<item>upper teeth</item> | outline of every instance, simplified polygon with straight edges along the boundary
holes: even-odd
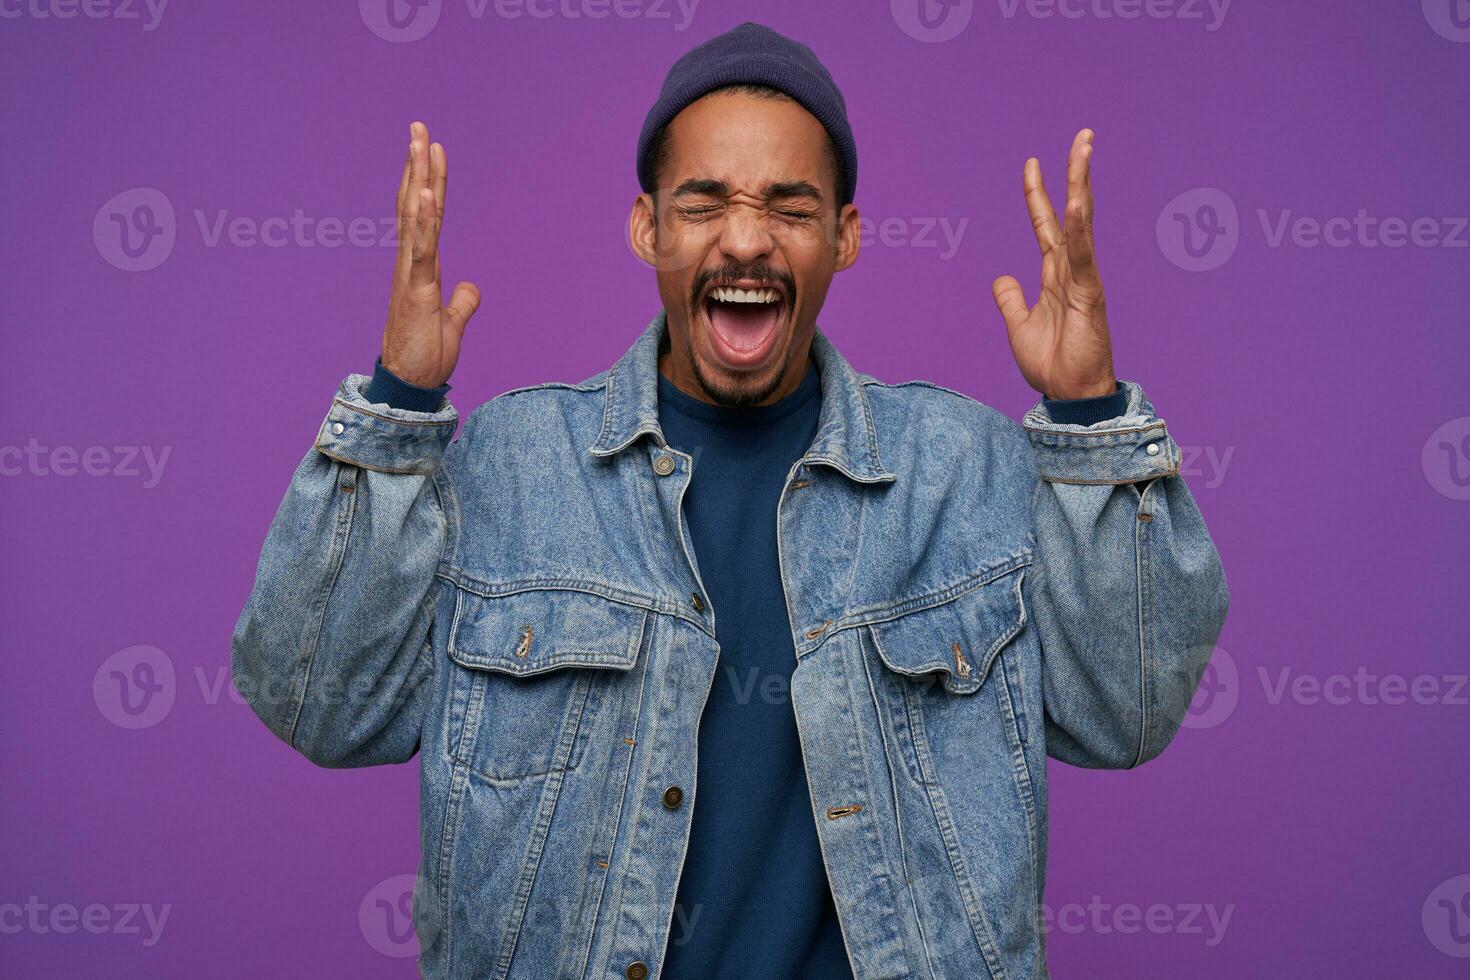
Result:
[[[737,303],[773,303],[779,301],[780,295],[777,290],[768,288],[748,289],[743,289],[731,287],[716,287],[711,291],[712,298],[720,302]]]

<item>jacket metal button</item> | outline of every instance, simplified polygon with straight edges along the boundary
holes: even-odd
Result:
[[[625,977],[629,980],[646,980],[649,974],[649,970],[646,964],[641,961],[635,961],[627,966],[625,970]]]
[[[677,785],[672,785],[666,788],[662,796],[662,801],[664,806],[671,811],[678,809],[682,802],[683,794],[681,787]]]
[[[704,601],[698,593],[691,593],[690,600],[693,607],[696,611],[702,612],[705,607]]]
[[[666,476],[672,473],[676,466],[674,458],[670,455],[666,454],[659,454],[653,461],[653,468],[655,473],[660,476]]]
[[[1157,456],[1161,451],[1158,443],[1149,443],[1146,447],[1147,454],[1151,456]]]
[[[333,434],[341,435],[345,430],[345,426],[339,422],[334,422],[331,428]]]

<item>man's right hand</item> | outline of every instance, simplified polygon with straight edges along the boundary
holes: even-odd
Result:
[[[411,141],[397,196],[398,252],[382,347],[382,365],[402,380],[424,387],[438,387],[448,380],[457,362],[464,328],[480,303],[480,292],[472,282],[457,283],[447,307],[443,304],[438,255],[438,240],[443,217],[447,170],[444,148],[440,143],[430,143],[426,125],[416,121],[410,127]]]

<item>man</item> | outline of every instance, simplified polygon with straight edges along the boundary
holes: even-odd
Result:
[[[833,274],[857,260],[856,153],[841,94],[812,51],[763,27],[748,23],[693,50],[675,63],[641,133],[629,239],[655,270],[662,310],[614,366],[578,384],[550,383],[507,392],[478,408],[452,441],[458,414],[443,398],[479,291],[462,282],[443,306],[437,248],[447,171],[444,149],[416,122],[398,196],[402,237],[381,356],[374,375],[346,378],[272,525],[233,645],[235,681],[269,728],[320,766],[361,766],[421,759],[421,864],[414,906],[422,973],[436,977],[1045,977],[1039,914],[1046,863],[1046,756],[1090,767],[1133,767],[1159,754],[1175,733],[1222,623],[1228,599],[1218,557],[1178,471],[1179,450],[1137,385],[1114,378],[1101,281],[1092,257],[1091,131],[1079,133],[1070,152],[1064,225],[1054,213],[1035,160],[1026,161],[1024,191],[1042,254],[1042,296],[1032,308],[1009,276],[994,287],[1021,373],[1045,397],[1021,427],[968,397],[921,381],[887,384],[854,369],[815,323]]]

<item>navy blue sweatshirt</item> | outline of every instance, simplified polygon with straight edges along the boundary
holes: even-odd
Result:
[[[776,517],[778,499],[792,465],[813,444],[820,410],[820,376],[811,362],[796,390],[771,405],[734,408],[707,403],[684,393],[659,375],[659,418],[668,443],[693,457],[693,477],[682,501],[702,582],[714,613],[719,660],[699,729],[697,786],[688,851],[678,891],[663,976],[672,980],[719,980],[752,977],[852,978],[821,857],[790,696],[795,651],[777,562]]]

